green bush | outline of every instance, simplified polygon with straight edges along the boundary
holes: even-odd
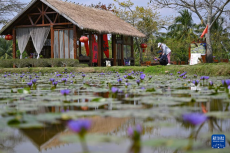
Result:
[[[60,59],[60,61],[63,67],[74,67],[78,65],[79,65],[79,61],[74,59]]]
[[[1,59],[0,62],[0,67],[3,68],[12,68],[14,63],[13,64],[13,59]]]
[[[4,59],[0,60],[0,67],[3,68],[12,68],[14,64],[17,68],[30,67],[76,67],[80,65],[78,60],[74,59],[45,59],[41,58],[39,59]]]

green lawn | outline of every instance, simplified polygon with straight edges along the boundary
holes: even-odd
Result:
[[[2,68],[0,69],[0,73],[9,72],[13,73],[30,72],[39,72],[46,73],[57,72],[55,71],[61,72],[65,71],[66,68],[69,73],[70,71],[79,72],[89,73],[102,72],[115,71],[123,73],[124,72],[139,71],[143,71],[144,73],[155,74],[165,74],[166,70],[167,72],[176,74],[179,71],[184,72],[182,71],[187,71],[188,74],[206,75],[211,76],[226,76],[230,75],[230,63],[214,63],[210,64],[201,64],[192,66],[186,65],[179,65],[159,66],[148,66],[150,67],[144,66],[125,66],[105,67],[55,67],[42,67],[22,68]]]

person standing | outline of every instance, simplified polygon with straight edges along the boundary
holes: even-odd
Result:
[[[163,52],[163,56],[164,54],[167,55],[168,61],[168,65],[170,65],[170,62],[171,50],[167,45],[160,42],[158,44],[158,48],[160,48]]]

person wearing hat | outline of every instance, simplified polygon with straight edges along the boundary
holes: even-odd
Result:
[[[156,59],[159,61],[160,65],[167,65],[168,63],[168,59],[166,54],[162,54],[164,53],[160,50],[161,51],[156,52],[160,55],[157,59],[155,56],[155,60]]]
[[[168,65],[170,65],[170,62],[171,50],[170,48],[166,46],[167,45],[160,42],[158,44],[158,48],[160,48],[163,52],[163,56],[165,54],[167,56],[168,60]]]

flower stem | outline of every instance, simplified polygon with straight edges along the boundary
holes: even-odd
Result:
[[[83,153],[89,153],[89,151],[84,137],[80,137],[82,147],[83,151]]]

